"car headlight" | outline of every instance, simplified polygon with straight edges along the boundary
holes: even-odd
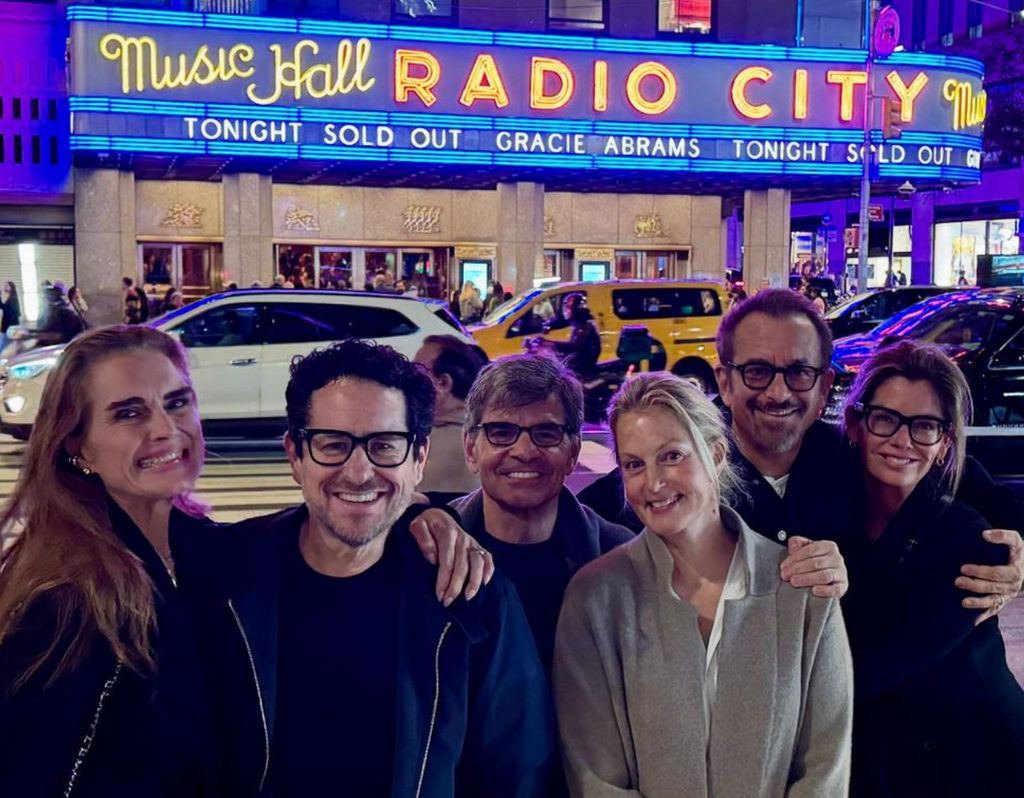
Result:
[[[9,376],[14,379],[25,380],[34,378],[53,367],[58,360],[54,357],[50,357],[43,359],[15,365],[10,367],[8,371]]]

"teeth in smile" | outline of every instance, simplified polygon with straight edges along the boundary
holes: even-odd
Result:
[[[140,466],[144,469],[174,462],[181,459],[182,455],[182,450],[176,450],[160,457],[154,458],[144,458],[139,461]]]
[[[679,497],[675,497],[658,502],[652,502],[651,505],[652,508],[657,510],[666,508],[677,501]]]
[[[367,503],[375,500],[378,495],[374,490],[369,492],[355,493],[341,493],[335,494],[344,501],[359,503]]]
[[[781,410],[775,409],[767,409],[762,411],[763,412],[768,415],[778,417],[783,417],[791,414],[795,411],[792,409],[785,409]]]
[[[900,458],[889,455],[883,456],[885,460],[893,464],[900,465],[908,465],[915,461],[907,458]]]
[[[536,478],[540,476],[540,472],[529,472],[521,471],[519,472],[509,472],[506,476],[512,479],[531,479]]]

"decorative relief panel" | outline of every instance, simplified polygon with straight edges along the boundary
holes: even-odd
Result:
[[[549,215],[545,215],[544,218],[543,234],[547,237],[551,237],[555,235],[555,220],[553,216]]]
[[[283,226],[285,230],[294,231],[305,231],[314,232],[320,230],[319,222],[315,213],[307,209],[299,207],[291,207],[285,210]]]
[[[167,211],[160,223],[161,227],[176,228],[198,228],[203,226],[202,217],[205,211],[203,207],[190,203],[173,203],[167,207]]]
[[[653,238],[665,236],[660,214],[648,214],[635,217],[634,233],[637,238]]]
[[[428,205],[410,205],[404,209],[402,227],[404,232],[415,233],[439,233],[441,228],[440,219],[443,207]]]

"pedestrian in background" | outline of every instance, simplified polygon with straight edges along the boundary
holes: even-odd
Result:
[[[138,324],[144,320],[143,311],[144,298],[134,285],[134,280],[130,277],[124,277],[122,281],[123,285],[122,296],[123,294],[123,317],[124,323],[129,325]],[[148,312],[146,316],[148,319]]]
[[[474,323],[480,319],[483,308],[483,303],[479,291],[471,280],[467,280],[464,284],[462,291],[459,297],[461,319],[464,324],[469,324]]]
[[[504,301],[504,288],[500,282],[496,281],[491,283],[491,288],[484,306],[483,315],[487,316]]]
[[[6,337],[10,327],[19,325],[21,321],[21,311],[17,288],[14,282],[6,281],[0,291],[0,324],[0,351],[6,343]]]
[[[453,289],[449,292],[448,305],[448,309],[455,318],[461,320],[461,308],[459,298],[460,295],[458,289]]]
[[[88,328],[88,324],[86,314],[89,308],[84,296],[77,285],[73,285],[68,292],[68,300],[72,308],[81,320],[83,329]]]

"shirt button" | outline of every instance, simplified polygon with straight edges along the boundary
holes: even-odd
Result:
[[[777,533],[777,537],[780,542],[785,542],[788,536],[787,533],[781,530]]]

